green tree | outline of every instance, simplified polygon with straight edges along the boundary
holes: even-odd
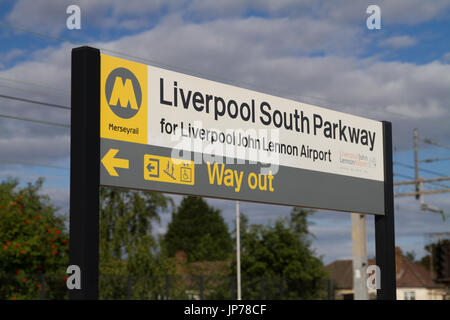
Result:
[[[40,178],[34,183],[30,183],[24,187],[19,187],[18,179],[9,179],[0,183],[0,276],[3,280],[0,286],[0,297],[6,299],[33,299],[39,297],[41,282],[40,274],[59,274],[57,283],[61,286],[65,285],[63,279],[68,263],[68,237],[63,218],[55,214],[56,208],[50,204],[49,197],[40,193],[44,179]]]
[[[219,210],[215,209],[207,204],[201,197],[184,197],[176,211],[173,212],[172,219],[168,226],[168,230],[164,238],[164,245],[169,255],[174,256],[176,252],[183,251],[186,253],[188,262],[201,261],[216,261],[228,259],[232,251],[232,240],[226,224]]]
[[[259,299],[264,291],[264,298],[274,299],[278,298],[289,299],[319,299],[323,293],[323,287],[326,277],[321,260],[317,257],[311,247],[311,235],[308,230],[308,223],[307,218],[313,211],[294,208],[289,219],[283,218],[278,219],[274,224],[262,225],[248,225],[248,221],[244,214],[241,224],[241,266],[243,289],[243,299]],[[233,274],[236,274],[236,263],[232,262]]]
[[[436,248],[438,243],[431,243],[427,245],[424,248],[427,253],[427,254],[417,261],[417,263],[423,266],[430,271],[430,267],[435,274],[436,272]],[[450,241],[449,239],[445,239],[440,241],[443,243],[447,243]]]
[[[152,236],[152,222],[160,222],[160,214],[169,208],[172,203],[172,199],[160,193],[134,191],[112,188],[100,187],[100,275],[100,297],[111,299],[127,298],[128,287],[131,283],[132,297],[156,299],[159,292],[163,292],[164,280],[163,275],[174,273],[174,265],[163,251],[159,250],[159,241]]]

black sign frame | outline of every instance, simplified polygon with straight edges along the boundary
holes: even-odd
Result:
[[[70,299],[96,300],[99,296],[99,199],[100,175],[100,49],[84,46],[72,49],[71,84],[71,134],[70,181],[70,264],[79,266],[81,271],[81,288],[69,290]],[[392,126],[390,122],[383,120],[384,160],[384,197],[385,215],[375,215],[376,257],[376,262],[380,270],[380,287],[377,291],[377,300],[396,300],[395,247],[394,212],[393,179]]]

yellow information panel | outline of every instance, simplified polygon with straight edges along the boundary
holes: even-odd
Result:
[[[190,185],[194,185],[195,169],[194,161],[184,160],[167,157],[146,154],[144,157],[144,179],[149,180]]]
[[[106,138],[136,143],[147,144],[147,114],[148,110],[147,83],[148,71],[146,65],[101,54],[101,88],[100,132],[101,138]]]

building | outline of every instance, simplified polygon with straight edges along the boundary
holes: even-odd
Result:
[[[445,286],[434,281],[434,275],[423,266],[412,262],[404,257],[400,248],[396,247],[396,268],[397,300],[442,300],[446,294],[447,290]],[[336,299],[353,299],[353,271],[352,260],[337,260],[324,267],[329,271],[331,278],[334,282]],[[376,290],[369,290],[370,299],[376,299]],[[374,265],[376,260],[370,258],[367,264]]]

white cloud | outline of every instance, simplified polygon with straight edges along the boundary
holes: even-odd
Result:
[[[434,62],[422,65],[400,62],[382,62],[373,58],[359,59],[348,55],[354,50],[355,39],[359,39],[358,32],[348,32],[340,38],[327,22],[322,23],[312,20],[301,21],[287,18],[267,19],[259,18],[237,19],[220,19],[198,24],[186,23],[178,15],[172,15],[153,29],[112,41],[93,45],[123,52],[130,52],[135,55],[184,69],[196,70],[198,74],[210,74],[212,78],[236,79],[238,83],[251,83],[256,89],[355,114],[394,122],[395,144],[398,148],[410,147],[411,126],[419,124],[422,132],[430,133],[429,137],[444,141],[450,137],[450,127],[443,125],[450,116],[448,104],[450,97],[450,65]],[[30,81],[60,88],[64,92],[68,92],[70,87],[70,49],[74,46],[65,44],[60,47],[51,47],[35,52],[27,62],[20,63],[8,70],[0,72],[0,76]],[[5,110],[22,107],[21,114],[34,118],[68,124],[69,113],[55,111],[43,113],[44,108],[18,103],[8,104]],[[308,54],[317,51],[328,52],[323,56],[309,58]],[[340,51],[347,54],[335,55],[334,51]],[[46,96],[44,101],[55,102]],[[296,92],[290,95],[285,92]],[[69,104],[68,98],[64,103]]]
[[[58,209],[60,209],[58,211],[61,215],[68,216],[70,203],[70,192],[69,188],[53,187],[47,187],[44,183],[44,187],[41,189],[40,194],[47,195],[48,195],[52,204]]]
[[[450,62],[450,52],[448,52],[444,54],[442,58],[442,61],[445,63],[449,64]]]
[[[62,28],[57,26],[64,26],[65,28],[67,18],[66,9],[69,4],[68,1],[52,1],[42,0],[26,1],[22,0],[16,2],[13,8],[6,18],[6,21],[20,27],[24,27],[49,33],[53,35],[59,34],[59,33]]]
[[[390,37],[386,39],[383,39],[379,41],[379,45],[383,47],[387,47],[395,49],[402,49],[410,47],[416,45],[417,41],[415,38],[408,36],[404,35],[406,36],[396,36]]]
[[[19,57],[20,57],[24,56],[26,52],[24,50],[18,49],[13,49],[5,53],[1,53],[0,56],[0,68],[4,68],[9,62]]]
[[[412,25],[445,17],[450,7],[450,2],[447,0],[434,0],[430,1],[412,0],[397,0],[393,1],[385,0],[380,2],[380,5],[382,13],[382,17],[390,24],[397,24],[404,23]]]
[[[380,6],[382,17],[382,25],[387,25],[408,24],[412,25],[432,20],[438,18],[445,17],[446,12],[450,7],[450,3],[446,0],[434,0],[425,2],[420,0],[380,0],[375,3],[370,0],[362,0],[358,1],[350,0],[323,1],[313,0],[281,0],[277,1],[265,0],[261,1],[243,0],[215,1],[201,0],[194,0],[187,10],[190,14],[198,17],[202,16],[210,19],[217,17],[229,17],[254,12],[274,17],[281,16],[286,16],[302,18],[309,17],[316,17],[322,21],[327,20],[335,24],[336,29],[339,30],[343,25],[354,24],[365,28],[365,21],[368,16],[366,9],[369,5],[376,4]]]
[[[61,161],[63,159],[67,159],[70,151],[70,136],[66,133],[65,135],[47,136],[34,137],[32,136],[22,136],[18,135],[14,137],[4,138],[0,138],[0,150],[4,151],[1,156],[1,160],[7,160],[12,161],[16,160],[26,162],[30,162],[48,164],[53,164],[57,161]]]
[[[110,30],[132,30],[152,26],[163,14],[179,14],[188,20],[203,21],[215,20],[219,18],[240,18],[251,15],[260,15],[268,17],[288,17],[300,19],[314,18],[334,25],[336,30],[345,33],[345,28],[351,25],[360,29],[365,27],[366,8],[373,3],[368,0],[363,1],[343,0],[334,1],[320,0],[265,0],[261,1],[243,0],[212,1],[204,0],[173,0],[169,1],[157,0],[98,0],[94,1],[84,0],[36,0],[32,1],[18,0],[6,18],[8,23],[38,31],[57,35],[66,29],[66,9],[68,5],[77,4],[81,7],[82,29],[92,27],[101,28],[104,33]],[[380,6],[382,14],[382,25],[411,24],[416,24],[441,18],[445,16],[450,7],[449,1],[445,0],[422,1],[418,0],[399,0],[393,1],[381,0],[376,3]]]
[[[98,0],[94,1],[86,0],[36,0],[32,1],[24,0],[18,0],[15,4],[11,11],[6,18],[7,22],[19,27],[24,27],[36,31],[57,35],[66,29],[66,21],[69,15],[66,12],[66,8],[70,5],[76,4],[80,7],[81,13],[81,30],[88,29],[91,27],[103,28],[103,30],[134,29],[148,26],[152,24],[152,20],[156,19],[163,9],[171,11],[175,8],[181,9],[182,0],[165,1],[161,0],[129,0],[125,1],[119,0]]]

